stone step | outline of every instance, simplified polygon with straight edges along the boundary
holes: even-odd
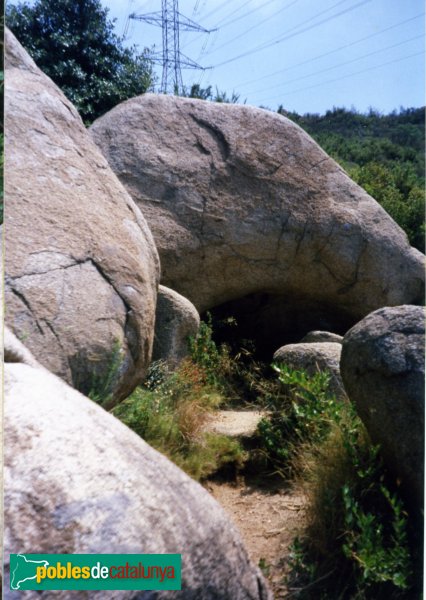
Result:
[[[222,410],[224,411],[218,411],[214,414],[206,425],[204,430],[224,435],[233,438],[251,438],[255,436],[257,427],[262,418],[268,415],[267,411],[254,410],[244,411]]]

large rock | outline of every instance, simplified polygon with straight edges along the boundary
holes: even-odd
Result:
[[[158,257],[150,231],[139,210],[122,186],[89,136],[76,110],[49,78],[42,73],[11,33],[6,31],[6,200],[6,321],[14,332],[45,366],[75,387],[88,393],[97,382],[110,378],[115,398],[125,398],[143,377],[151,357],[159,268]]]
[[[271,598],[259,569],[251,564],[238,533],[216,501],[200,486],[111,415],[46,370],[20,363],[5,363],[5,475],[4,498],[5,520],[5,598],[40,598],[37,592],[13,592],[9,591],[10,553],[181,553],[183,568],[182,592],[90,592],[90,598],[111,600],[136,598],[150,600],[177,598],[184,600],[265,600]],[[87,592],[44,592],[40,597],[61,599],[88,598]]]
[[[283,116],[253,107],[223,104],[167,96],[145,95],[121,104],[95,122],[90,129],[93,138],[122,182],[144,213],[155,238],[162,264],[162,282],[188,298],[200,312],[236,300],[229,311],[240,322],[245,320],[237,313],[243,297],[248,324],[257,335],[261,334],[277,347],[285,341],[296,341],[311,329],[327,329],[341,333],[371,311],[382,306],[422,301],[424,275],[421,254],[410,247],[405,234],[376,202],[347,176],[345,172],[299,127]],[[283,333],[293,329],[291,339],[283,339]]]
[[[307,374],[311,376],[318,372],[326,371],[330,374],[329,389],[330,392],[340,398],[346,398],[346,395],[340,373],[340,360],[342,347],[340,343],[332,342],[307,342],[305,343],[291,344],[283,346],[276,351],[273,356],[274,361],[278,363],[283,363],[292,369],[306,371]]]
[[[160,285],[158,290],[156,314],[155,333],[153,352],[152,356],[153,360],[163,360],[172,368],[176,367],[185,358],[189,355],[189,338],[193,337],[197,334],[200,323],[200,318],[197,311],[191,302],[173,290]]]
[[[300,341],[300,343],[326,342],[338,343],[342,343],[343,337],[337,334],[330,332],[324,331],[320,331],[312,331],[307,333]]]
[[[344,337],[341,361],[342,378],[349,398],[353,402],[374,443],[379,443],[388,466],[401,480],[403,489],[407,496],[412,496],[418,507],[423,507],[424,476],[425,392],[424,388],[425,368],[425,312],[423,308],[414,306],[401,306],[377,310],[369,315],[349,331]]]

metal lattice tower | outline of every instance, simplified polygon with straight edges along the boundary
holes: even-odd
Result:
[[[129,15],[129,19],[134,19],[146,22],[150,24],[162,27],[162,55],[155,54],[150,56],[152,60],[162,65],[162,73],[161,92],[167,94],[180,94],[184,92],[181,68],[205,69],[181,53],[179,39],[180,31],[196,31],[208,33],[214,30],[207,30],[190,19],[180,14],[178,8],[178,0],[162,0],[162,8],[161,13],[157,12],[140,15],[133,14]]]

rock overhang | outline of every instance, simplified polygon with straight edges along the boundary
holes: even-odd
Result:
[[[238,303],[245,306],[254,298],[269,299],[271,318],[281,305],[282,322],[286,321],[284,312],[299,316],[304,312],[319,313],[318,323],[311,318],[301,333],[323,326],[320,319],[334,323],[333,330],[342,334],[359,319],[381,306],[422,302],[424,276],[423,255],[409,246],[406,235],[374,199],[350,179],[341,167],[333,160],[299,127],[283,116],[253,107],[212,103],[204,101],[147,94],[121,104],[95,122],[90,129],[92,137],[145,216],[153,233],[162,263],[162,283],[184,295],[202,312]]]

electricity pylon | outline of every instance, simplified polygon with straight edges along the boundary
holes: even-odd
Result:
[[[197,31],[208,33],[215,30],[207,30],[190,19],[180,14],[178,8],[178,0],[162,0],[162,8],[161,12],[146,13],[141,15],[131,14],[129,18],[146,22],[153,25],[161,26],[162,30],[162,43],[163,49],[161,55],[157,53],[150,56],[153,61],[162,65],[162,71],[161,92],[167,94],[180,94],[184,91],[181,70],[181,68],[205,69],[180,52],[179,36],[180,31]]]

